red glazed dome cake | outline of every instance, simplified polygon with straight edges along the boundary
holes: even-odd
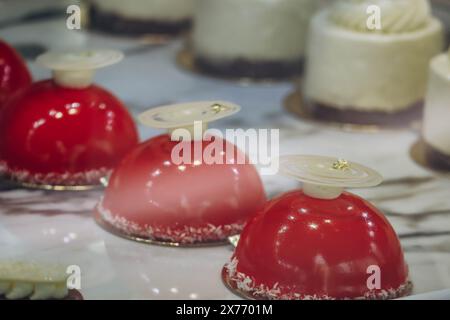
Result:
[[[29,72],[23,60],[15,50],[4,41],[0,40],[0,109],[9,97],[19,90],[30,85],[32,80]]]
[[[38,63],[53,69],[54,78],[37,82],[30,86],[8,102],[0,111],[0,156],[2,171],[10,178],[24,185],[47,188],[85,187],[99,184],[100,178],[108,175],[124,154],[139,142],[134,122],[124,105],[116,97],[106,90],[92,83],[93,69],[105,66],[119,61],[122,57],[121,52],[109,51],[99,51],[95,52],[63,53],[48,53],[38,57]]]
[[[285,193],[268,202],[264,209],[249,221],[240,237],[236,250],[229,263],[225,265],[222,274],[225,284],[236,293],[242,296],[253,299],[384,299],[400,297],[409,293],[412,286],[408,279],[408,268],[404,260],[402,248],[394,230],[382,213],[367,201],[351,193],[343,191],[343,187],[365,187],[377,185],[382,181],[382,177],[372,170],[354,163],[327,157],[303,156],[289,156],[281,158],[280,165],[284,174],[296,178],[304,183],[303,189]]]
[[[172,133],[158,136],[144,142],[129,152],[114,171],[110,179],[104,196],[97,207],[96,214],[99,223],[115,233],[125,237],[140,241],[173,245],[192,245],[208,243],[223,242],[230,236],[240,233],[247,219],[263,207],[266,197],[256,168],[246,160],[242,165],[234,160],[247,157],[236,146],[220,137],[201,133],[206,129],[205,121],[212,121],[232,114],[238,111],[239,107],[227,102],[197,102],[186,104],[180,104],[152,109],[140,116],[141,122],[153,127],[169,129]],[[218,146],[227,152],[218,153],[217,163],[209,163],[203,157],[206,151]],[[181,129],[190,136],[178,136]],[[178,160],[173,156],[181,155],[183,162]],[[203,123],[192,126],[197,119]],[[231,149],[233,156],[227,154]]]

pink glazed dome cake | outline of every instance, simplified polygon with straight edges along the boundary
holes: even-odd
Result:
[[[230,236],[240,233],[247,220],[264,206],[266,199],[263,187],[256,168],[248,160],[244,153],[233,144],[216,135],[211,135],[206,132],[206,123],[237,113],[240,107],[228,102],[207,101],[174,105],[152,109],[140,116],[141,122],[152,127],[168,129],[171,134],[164,134],[145,141],[128,153],[113,172],[104,195],[96,209],[97,221],[109,230],[122,236],[144,242],[174,245],[194,245],[223,242]],[[216,163],[207,163],[206,155],[217,146],[226,151],[215,154]],[[244,159],[246,163],[240,164],[236,159]],[[174,159],[181,154],[182,159]]]

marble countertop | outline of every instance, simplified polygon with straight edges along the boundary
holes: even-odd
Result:
[[[42,50],[75,47],[113,48],[123,50],[127,58],[116,66],[102,70],[96,76],[96,82],[111,90],[120,97],[135,115],[150,107],[168,103],[209,99],[229,100],[244,106],[238,115],[216,122],[216,128],[280,128],[281,154],[303,153],[336,156],[363,163],[381,172],[387,180],[379,187],[356,192],[370,200],[383,211],[398,233],[405,251],[416,293],[450,288],[450,178],[436,174],[419,166],[410,158],[409,151],[420,135],[416,131],[382,131],[375,133],[348,132],[301,121],[285,111],[282,106],[283,99],[294,89],[293,83],[257,84],[243,84],[196,75],[180,69],[174,62],[177,53],[182,47],[182,41],[176,41],[164,46],[149,45],[139,41],[90,33],[86,31],[67,31],[63,18],[1,27],[0,36],[19,48],[30,58]],[[3,180],[0,184],[0,258],[31,259],[79,265],[82,271],[82,292],[86,299],[232,299],[236,297],[221,284],[220,270],[232,253],[230,246],[189,249],[182,249],[143,245],[115,237],[97,226],[92,217],[92,210],[103,190],[80,192],[56,192],[20,189]],[[277,176],[264,176],[263,180],[268,194],[272,196],[299,186],[294,181]],[[50,73],[28,60],[35,79],[47,78]],[[141,139],[146,139],[161,131],[139,127]]]

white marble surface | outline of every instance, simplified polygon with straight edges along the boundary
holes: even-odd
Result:
[[[298,120],[283,110],[281,101],[293,88],[292,83],[246,85],[194,75],[180,69],[174,62],[176,54],[182,44],[178,41],[165,46],[147,46],[135,40],[107,37],[82,31],[68,31],[63,20],[52,20],[0,29],[0,37],[20,47],[29,49],[31,44],[52,48],[72,47],[77,46],[117,48],[126,51],[127,57],[121,64],[100,71],[95,78],[97,82],[115,92],[129,107],[134,114],[153,106],[167,103],[205,99],[221,99],[233,101],[243,106],[242,112],[236,116],[216,122],[217,128],[279,128],[281,132],[281,154],[299,153],[331,155],[350,159],[372,166],[385,176],[386,182],[379,188],[357,191],[384,211],[401,238],[417,294],[450,287],[450,179],[425,170],[414,163],[409,156],[409,149],[418,137],[418,133],[411,131],[380,132],[375,134],[348,132],[318,126]],[[182,249],[143,245],[115,237],[99,228],[92,219],[91,212],[102,191],[80,192],[52,192],[17,189],[2,181],[0,188],[0,258],[32,259],[79,265],[82,270],[82,292],[86,299],[161,299],[165,298],[210,299],[231,299],[236,298],[222,285],[219,274],[222,266],[233,252],[230,247]],[[298,186],[293,181],[277,176],[264,177],[265,188],[271,196]],[[30,62],[31,69],[36,79],[47,77],[50,73]],[[141,138],[146,139],[160,131],[140,127]]]

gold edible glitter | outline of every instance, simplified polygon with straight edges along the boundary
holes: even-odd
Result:
[[[333,163],[333,169],[338,170],[345,170],[349,169],[350,166],[347,160],[341,159],[340,159]]]
[[[211,106],[211,108],[214,113],[218,113],[223,111],[227,108],[224,106],[219,104],[215,104]]]

